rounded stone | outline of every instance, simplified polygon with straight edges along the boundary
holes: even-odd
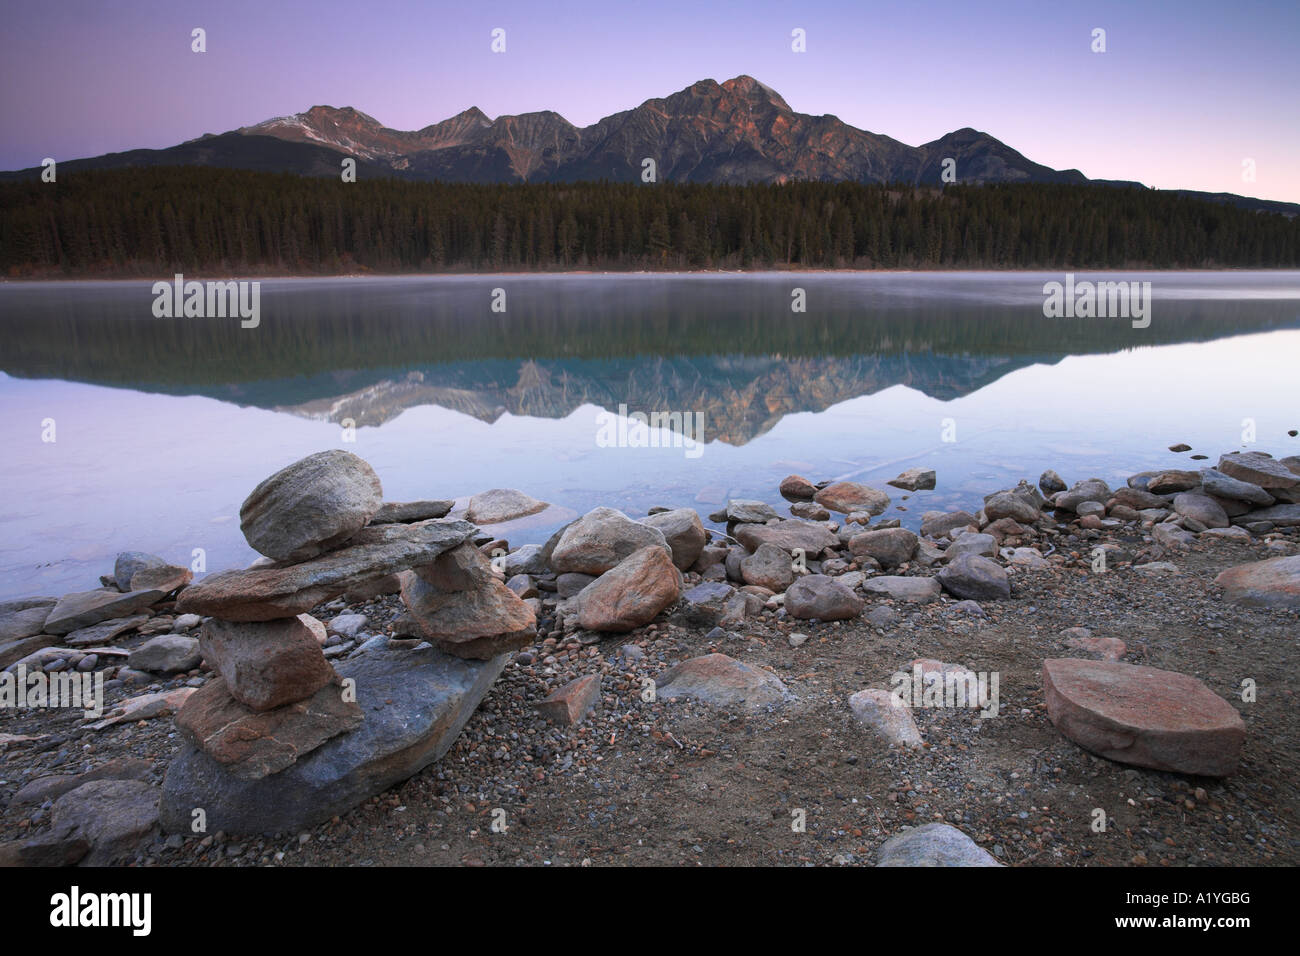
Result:
[[[352,453],[340,450],[329,450],[308,456],[273,474],[258,485],[243,503],[240,510],[241,528],[250,545],[260,553],[277,561],[297,562],[317,556],[342,544],[363,528],[382,505],[382,487],[378,477],[368,463]]]

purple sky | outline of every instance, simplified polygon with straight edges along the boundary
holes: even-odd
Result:
[[[430,0],[224,2],[72,0],[7,5],[0,47],[0,168],[9,169],[139,147],[159,148],[322,104],[357,107],[396,129],[417,129],[475,105],[491,116],[552,108],[579,126],[704,79],[750,74],[777,90],[797,112],[834,114],[856,126],[916,145],[966,125],[988,132],[1037,162],[1099,178],[1136,179],[1154,187],[1218,190],[1300,203],[1300,1],[1218,2],[964,2],[689,2],[447,3]],[[797,26],[807,31],[807,53],[791,53],[790,32]],[[507,29],[507,53],[490,53],[490,30]],[[190,30],[207,29],[208,52],[190,52]],[[1107,53],[1090,52],[1091,30],[1107,30]],[[1242,162],[1253,158],[1257,181],[1243,181]]]

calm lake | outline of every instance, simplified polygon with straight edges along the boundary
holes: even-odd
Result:
[[[256,557],[239,532],[239,504],[259,480],[304,455],[335,446],[354,451],[376,467],[388,499],[461,498],[494,487],[518,488],[557,507],[507,528],[511,546],[544,540],[557,525],[601,503],[640,517],[652,506],[693,506],[706,516],[729,497],[760,498],[788,513],[776,487],[792,471],[815,480],[853,478],[890,491],[893,515],[915,529],[923,511],[982,505],[982,496],[1053,467],[1069,482],[1094,475],[1115,482],[1142,468],[1198,466],[1166,448],[1180,441],[1209,456],[1247,446],[1279,456],[1300,453],[1300,370],[1300,272],[1127,273],[1109,278],[1152,282],[1151,324],[1135,329],[1129,319],[1045,318],[1043,285],[1064,275],[1031,273],[485,276],[262,281],[259,327],[243,330],[238,319],[154,319],[152,282],[0,283],[0,477],[5,493],[0,509],[0,599],[93,588],[121,550],[147,550],[185,566],[203,548],[208,572],[247,564]],[[608,427],[621,406],[629,413],[676,413],[702,425],[702,446],[691,447],[667,432],[647,433]],[[917,464],[937,470],[937,489],[907,495],[883,483]],[[804,289],[806,312],[790,308],[795,288]],[[631,438],[622,447],[605,440],[613,430]]]

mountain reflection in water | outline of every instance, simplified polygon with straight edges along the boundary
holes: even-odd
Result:
[[[879,487],[908,466],[935,468],[937,488],[908,495],[891,488],[887,514],[915,530],[926,509],[979,508],[983,495],[1054,467],[1068,482],[1095,475],[1115,483],[1141,468],[1197,466],[1166,448],[1179,441],[1210,457],[1239,446],[1247,419],[1259,435],[1254,447],[1282,456],[1300,451],[1286,430],[1300,427],[1300,273],[1121,274],[1153,282],[1151,327],[1135,330],[1127,319],[1046,319],[1042,311],[1044,273],[485,276],[262,281],[260,326],[242,330],[237,319],[154,319],[150,282],[0,284],[0,482],[7,492],[0,507],[0,599],[90,589],[120,550],[146,550],[183,564],[201,547],[210,573],[255,559],[239,530],[239,505],[258,481],[297,458],[332,446],[350,449],[375,465],[388,499],[461,498],[492,487],[515,487],[556,505],[530,524],[504,530],[513,546],[544,539],[565,517],[607,504],[638,518],[655,505],[712,511],[728,497],[763,498],[787,513],[776,489],[785,474],[861,480]],[[640,413],[680,413],[702,423],[704,450],[693,458],[670,440],[653,447],[602,447],[598,422],[621,407]],[[805,289],[807,312],[791,312],[793,289]],[[505,289],[506,312],[492,312],[493,289]],[[57,442],[42,441],[46,421],[57,423]]]

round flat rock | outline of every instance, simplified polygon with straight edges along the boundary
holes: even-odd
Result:
[[[1173,772],[1210,776],[1226,776],[1235,770],[1246,727],[1235,708],[1195,678],[1179,673],[1124,663],[1075,659],[1048,659],[1043,664],[1044,689],[1050,720],[1064,735],[1088,751],[1119,762]]]

